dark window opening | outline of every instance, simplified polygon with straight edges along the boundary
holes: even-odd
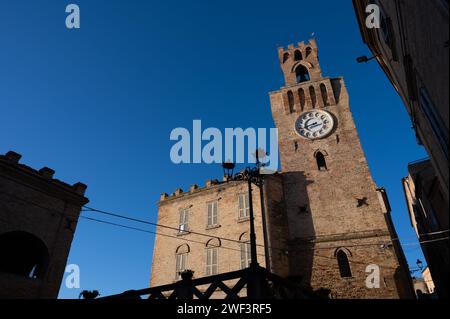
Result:
[[[306,50],[306,58],[308,58],[312,52],[312,51],[311,47],[307,47]]]
[[[0,249],[2,256],[0,260],[0,272],[9,273],[35,279],[44,277],[48,264],[49,256],[47,248],[41,240],[33,235],[25,232],[16,231],[0,235]]]
[[[325,85],[323,84],[321,84],[320,87],[322,97],[324,105],[325,106],[329,106],[330,104],[328,98],[328,93]]]
[[[315,90],[313,86],[312,85],[309,89],[310,95],[312,106],[312,108],[315,108],[316,106],[317,100]]]
[[[349,261],[347,255],[344,251],[340,250],[339,250],[337,254],[337,259],[340,272],[340,276],[343,278],[348,278],[352,277],[352,275]]]
[[[295,102],[293,93],[290,91],[288,91],[288,101],[289,109],[289,113],[293,113],[295,112],[295,108],[294,106]]]
[[[305,94],[304,90],[303,89],[299,89],[298,92],[300,103],[301,110],[303,111],[305,106],[306,101]]]
[[[425,87],[420,87],[420,95],[419,104],[432,128],[435,135],[444,154],[448,161],[449,147],[449,133],[438,112],[436,107],[432,101],[430,96],[427,91]]]
[[[302,65],[300,65],[296,70],[296,78],[298,83],[300,83],[310,81],[310,78],[309,73],[306,67]]]
[[[294,57],[295,61],[301,61],[303,59],[302,54],[299,50],[296,50],[295,53]]]
[[[290,56],[289,53],[285,53],[283,57],[283,64],[288,60]]]
[[[316,159],[319,171],[325,170],[325,171],[327,170],[327,166],[325,157],[322,152],[318,152],[316,155]]]
[[[393,60],[397,62],[398,58],[396,46],[396,42],[395,35],[391,18],[385,16],[383,12],[382,11],[381,24],[381,32],[385,43],[387,44],[391,51]]]

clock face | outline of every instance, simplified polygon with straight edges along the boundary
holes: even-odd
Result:
[[[302,113],[296,122],[295,127],[297,134],[304,138],[314,140],[323,138],[329,135],[332,131],[334,127],[334,120],[331,114],[325,111],[319,110],[313,110]]]

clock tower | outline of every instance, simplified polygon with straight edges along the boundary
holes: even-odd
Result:
[[[278,54],[286,85],[276,92],[270,92],[271,109],[276,126],[279,130],[279,141],[285,212],[287,221],[286,246],[288,275],[299,280],[315,289],[326,288],[337,298],[402,298],[411,297],[410,283],[406,262],[390,218],[390,210],[385,191],[377,187],[371,176],[349,105],[349,99],[343,78],[324,77],[319,64],[317,43],[313,40],[279,49]]]

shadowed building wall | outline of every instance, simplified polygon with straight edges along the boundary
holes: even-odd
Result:
[[[1,253],[0,264],[0,298],[6,299],[13,298],[28,299],[57,298],[81,208],[89,201],[84,195],[87,186],[79,183],[72,186],[52,178],[55,172],[47,167],[38,171],[19,163],[21,156],[13,151],[0,156],[0,249]]]

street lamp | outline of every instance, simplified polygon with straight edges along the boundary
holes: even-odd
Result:
[[[235,164],[231,162],[226,162],[222,164],[225,176],[227,182],[232,181],[247,181],[248,185],[249,206],[250,232],[250,242],[251,260],[250,267],[258,267],[256,243],[256,235],[255,230],[254,215],[252,189],[252,183],[259,187],[262,194],[263,176],[260,172],[261,167],[265,165],[260,162],[258,155],[260,151],[256,150],[256,166],[252,168],[248,167],[246,169],[235,175],[233,175],[233,171],[235,167]]]
[[[224,176],[227,181],[233,176],[234,169],[236,165],[232,162],[230,161],[226,161],[228,162],[224,162],[222,165],[224,172]]]
[[[264,238],[266,230],[264,226],[265,224],[264,209],[263,194],[264,174],[261,174],[260,169],[265,165],[260,162],[260,157],[261,151],[257,150],[255,154],[256,156],[256,166],[252,168],[248,167],[244,170],[233,176],[233,171],[235,167],[235,163],[227,162],[222,164],[227,182],[232,181],[247,181],[248,185],[250,234],[250,244],[251,260],[249,269],[250,271],[247,286],[247,290],[248,296],[254,299],[261,299],[264,295],[265,286],[264,277],[264,273],[258,263],[257,256],[256,238],[254,216],[252,189],[252,184],[255,184],[260,189],[261,203],[261,209],[264,232]],[[266,250],[266,268],[268,265],[267,261],[268,255]],[[266,238],[265,238],[265,249],[267,249]]]

